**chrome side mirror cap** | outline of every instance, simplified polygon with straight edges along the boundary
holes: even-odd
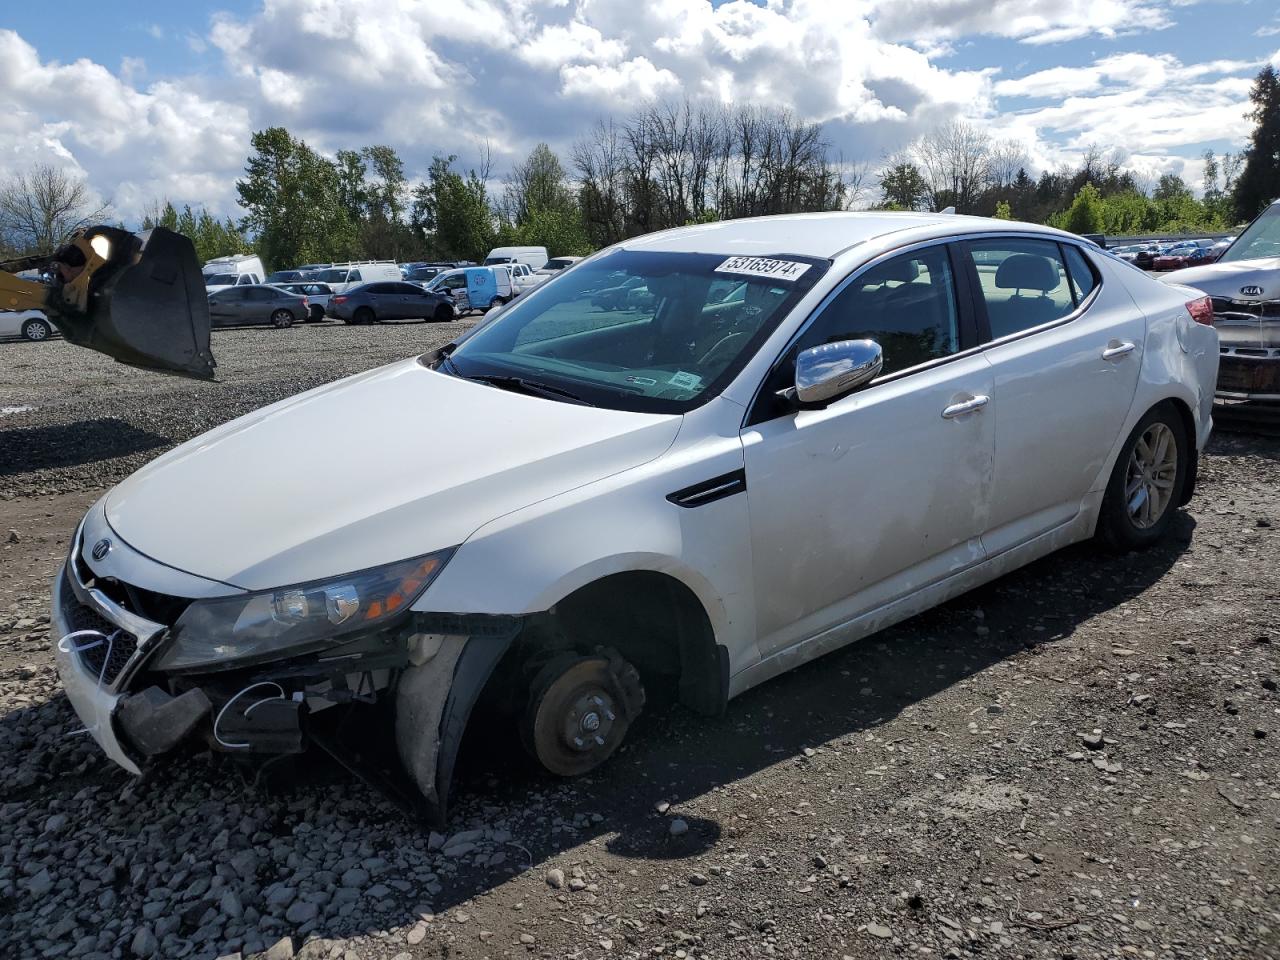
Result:
[[[879,343],[869,339],[858,339],[823,344],[806,349],[799,354],[796,361],[794,395],[796,401],[802,405],[814,405],[828,402],[870,382],[880,373],[883,365],[883,354]]]

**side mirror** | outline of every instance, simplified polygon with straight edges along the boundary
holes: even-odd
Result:
[[[883,354],[879,344],[869,338],[823,344],[803,350],[796,359],[794,398],[802,405],[822,404],[845,394],[869,382],[879,374],[883,365]]]

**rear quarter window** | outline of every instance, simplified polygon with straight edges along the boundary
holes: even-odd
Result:
[[[1069,244],[1063,244],[1067,269],[1077,304],[1081,303],[1099,286],[1099,279],[1096,269],[1087,257],[1076,246]]]

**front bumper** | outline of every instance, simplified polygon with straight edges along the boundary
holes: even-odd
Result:
[[[1243,400],[1280,403],[1280,300],[1243,300],[1213,296],[1214,326],[1220,338],[1220,364],[1215,396],[1223,400]]]
[[[76,599],[66,595],[70,588],[66,566],[54,582],[52,597],[51,622],[53,634],[61,639],[55,644],[55,659],[57,671],[72,707],[94,739],[109,758],[132,774],[140,774],[139,766],[127,753],[115,729],[114,716],[122,696],[107,685],[101,672],[93,673],[83,654],[75,653],[75,640],[66,641],[62,639],[75,631],[77,625],[71,623],[68,613]]]
[[[1280,348],[1243,352],[1238,349],[1224,346],[1220,356],[1219,373],[1215,393],[1217,399],[1230,400],[1244,400],[1271,403],[1280,403]]]

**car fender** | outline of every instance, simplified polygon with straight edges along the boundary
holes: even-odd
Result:
[[[1165,297],[1156,302],[1146,304],[1148,319],[1139,379],[1132,403],[1108,457],[1091,488],[1092,493],[1104,491],[1127,438],[1141,418],[1156,405],[1167,400],[1177,400],[1190,411],[1194,427],[1193,441],[1197,450],[1203,449],[1212,426],[1211,411],[1218,359],[1216,331],[1212,327],[1195,323],[1191,318],[1181,298]]]
[[[741,446],[737,436],[700,444],[698,450],[672,451],[652,462],[502,516],[479,528],[457,551],[444,570],[414,606],[414,610],[444,613],[522,616],[547,611],[576,590],[609,575],[633,571],[650,571],[668,575],[687,587],[700,602],[708,618],[717,644],[726,648],[735,671],[759,658],[755,643],[750,524],[745,487],[689,508],[667,498],[681,490],[744,469]]]

